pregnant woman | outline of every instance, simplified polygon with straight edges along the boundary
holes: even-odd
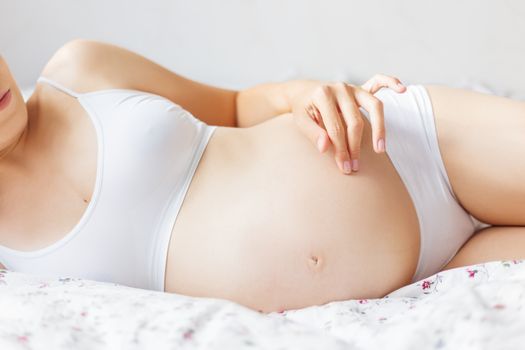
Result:
[[[380,297],[402,286],[448,268],[484,261],[525,257],[525,209],[525,103],[494,96],[437,86],[396,87],[394,78],[377,77],[361,87],[310,81],[264,84],[240,92],[212,87],[185,79],[132,52],[106,44],[79,40],[66,44],[48,62],[31,97],[25,103],[4,61],[0,59],[0,263],[9,270],[53,276],[80,277],[193,296],[224,298],[264,312],[300,308],[343,299]]]

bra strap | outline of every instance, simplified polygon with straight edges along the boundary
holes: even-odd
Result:
[[[78,93],[72,90],[67,88],[60,84],[50,79],[41,76],[41,77],[38,78],[37,82],[45,83],[50,85],[59,90],[73,97],[78,98],[81,94]]]

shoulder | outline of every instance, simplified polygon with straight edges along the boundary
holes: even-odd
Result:
[[[111,50],[112,45],[91,40],[81,39],[76,39],[66,43],[57,50],[46,64],[41,75],[57,81],[73,90],[80,92],[87,92],[98,89],[105,85],[107,79],[104,73],[107,65],[105,61]]]

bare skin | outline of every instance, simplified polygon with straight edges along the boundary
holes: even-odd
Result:
[[[458,253],[454,257],[444,268],[444,270],[466,266],[479,263],[503,260],[517,260],[525,258],[525,227],[520,226],[510,227],[496,226],[483,229],[479,231],[467,241]]]
[[[352,298],[378,297],[409,282],[415,270],[419,249],[417,216],[405,188],[386,155],[372,152],[369,124],[365,128],[362,156],[363,166],[358,176],[344,176],[337,169],[330,152],[320,155],[294,124],[291,114],[285,114],[248,129],[220,129],[210,142],[196,173],[172,232],[165,289],[176,293],[227,298],[264,311],[295,308]]]
[[[386,154],[377,154],[372,151],[370,125],[366,122],[363,135],[360,172],[353,177],[341,174],[334,163],[331,151],[321,154],[297,129],[291,114],[285,113],[249,128],[219,127],[211,138],[195,174],[172,232],[167,262],[166,291],[190,295],[225,298],[265,312],[299,308],[331,301],[365,297],[379,297],[409,282],[416,268],[419,246],[418,222],[410,197]],[[86,114],[76,100],[48,86],[39,85],[27,105],[32,127],[25,144],[24,166],[3,167],[1,174],[2,193],[0,227],[0,244],[19,250],[36,250],[59,240],[78,222],[90,200],[95,180],[96,158],[96,138]],[[463,206],[481,220],[496,225],[525,225],[523,173],[525,142],[516,136],[525,133],[523,103],[444,87],[428,87],[434,109],[440,147],[453,188]],[[64,81],[64,73],[49,69],[46,75],[82,92],[108,88],[108,80]],[[492,257],[506,258],[504,250],[494,253]],[[505,178],[506,192],[502,193],[501,176]],[[502,154],[512,156],[513,162],[503,160]],[[471,255],[462,261],[478,262]],[[479,260],[488,256],[480,251]],[[490,139],[494,148],[486,149]],[[499,128],[506,132],[493,132]]]
[[[436,86],[427,86],[434,110],[439,145],[451,185],[461,205],[476,218],[493,225],[506,226],[525,226],[525,155],[525,102],[458,89]]]

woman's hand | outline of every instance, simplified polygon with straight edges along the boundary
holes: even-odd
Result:
[[[309,91],[308,94],[296,99],[293,104],[292,111],[299,127],[317,147],[322,154],[332,142],[335,148],[335,159],[338,166],[344,173],[348,174],[359,169],[360,148],[364,123],[364,117],[358,107],[363,107],[369,114],[371,122],[373,143],[375,152],[380,153],[385,151],[385,128],[382,102],[372,95],[384,87],[388,87],[399,93],[406,91],[406,87],[397,78],[378,74],[359,87],[343,82],[339,82],[320,85]]]

